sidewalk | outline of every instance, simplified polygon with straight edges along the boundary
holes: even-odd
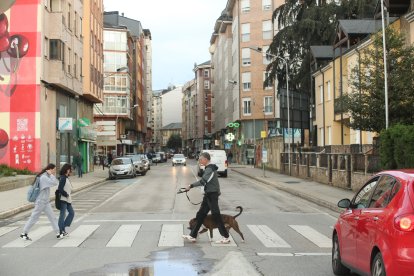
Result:
[[[27,186],[14,189],[0,192],[0,219],[3,219],[24,211],[33,208],[34,204],[28,202],[26,198],[27,192],[29,187]],[[73,188],[74,193],[100,183],[104,182],[108,176],[108,169],[102,170],[102,166],[95,166],[94,172],[84,174],[82,178],[78,178],[75,171],[70,178]],[[51,192],[51,200],[54,199],[54,193]]]
[[[229,166],[230,170],[264,183],[271,185],[279,189],[300,197],[337,212],[345,210],[337,207],[337,204],[340,199],[347,198],[352,199],[354,192],[347,190],[312,181],[312,180],[298,178],[265,170],[265,174],[263,174],[263,170],[259,168],[254,168],[248,165],[243,165],[233,164]]]

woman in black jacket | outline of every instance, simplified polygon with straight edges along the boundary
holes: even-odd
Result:
[[[64,164],[60,171],[60,176],[58,190],[60,194],[61,205],[59,218],[58,223],[60,232],[64,237],[69,236],[64,227],[69,227],[73,221],[74,215],[74,211],[72,207],[72,202],[71,193],[73,188],[71,183],[69,177],[72,171],[72,168],[70,164]],[[68,211],[68,215],[66,217],[66,210]]]

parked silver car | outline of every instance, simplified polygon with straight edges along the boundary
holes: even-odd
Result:
[[[120,157],[112,160],[112,161],[109,168],[109,179],[114,179],[122,177],[128,177],[132,178],[136,176],[136,172],[135,167],[131,158],[129,157]]]
[[[149,162],[147,158],[144,159],[143,154],[136,154],[134,155],[128,155],[125,157],[131,158],[135,167],[136,173],[138,173],[144,176],[147,172],[148,170],[148,166]]]

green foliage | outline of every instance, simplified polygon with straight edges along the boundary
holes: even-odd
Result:
[[[385,128],[385,113],[384,72],[382,44],[382,33],[373,36],[373,47],[367,47],[360,52],[359,63],[352,69],[351,76],[351,83],[352,92],[343,96],[340,100],[342,102],[344,110],[350,113],[353,120],[346,124],[353,129],[379,132]],[[406,45],[404,36],[391,28],[387,28],[386,33],[386,40],[388,68],[388,103],[389,125],[402,124],[407,125],[414,124],[414,47]]]
[[[174,149],[176,151],[180,148],[182,147],[182,139],[180,135],[176,134],[172,134],[169,138],[168,142],[167,143],[167,147],[170,149]]]
[[[8,165],[0,164],[0,177],[7,176],[11,176],[16,174],[19,175],[30,175],[34,173],[32,172],[27,169],[22,169],[24,170],[12,168],[7,166]]]
[[[393,169],[414,168],[414,125],[405,125],[397,124],[387,129],[382,131],[380,137],[380,150],[381,164],[384,169]]]
[[[280,30],[275,36],[269,48],[269,52],[273,55],[283,58],[287,55],[289,67],[289,83],[291,88],[300,92],[309,94],[312,90],[311,86],[310,49],[310,45],[333,45],[337,21],[340,19],[363,18],[372,18],[376,0],[343,0],[339,6],[334,3],[316,5],[316,0],[305,0],[301,1],[293,0],[286,0],[285,3],[276,9],[273,14],[273,20],[277,22]],[[275,59],[267,68],[271,73],[265,82],[270,83],[277,79],[280,85],[286,84],[286,73],[283,60],[279,59]]]

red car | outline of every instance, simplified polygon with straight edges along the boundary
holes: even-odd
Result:
[[[332,267],[335,275],[345,275],[352,271],[362,275],[385,276],[403,276],[414,275],[414,169],[409,170],[384,171],[373,176],[357,193],[352,200],[343,199],[338,202],[338,206],[346,209],[339,217],[334,227],[332,238],[333,243],[332,252]]]

